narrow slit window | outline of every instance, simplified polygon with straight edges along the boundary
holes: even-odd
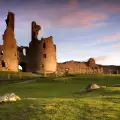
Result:
[[[43,54],[43,57],[46,58],[46,54]]]
[[[6,62],[2,61],[2,67],[5,67],[5,63]]]
[[[45,49],[46,48],[46,44],[44,42],[43,44],[43,48]]]

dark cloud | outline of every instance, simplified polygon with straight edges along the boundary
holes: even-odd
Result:
[[[35,4],[38,5],[44,4],[49,5],[56,5],[65,4],[69,2],[71,0],[0,0],[0,4],[4,5],[8,5],[11,6],[9,5],[15,6],[13,5],[18,5],[17,7],[19,7],[19,5],[33,5]]]

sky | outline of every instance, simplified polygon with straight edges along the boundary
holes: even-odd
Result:
[[[31,22],[34,21],[41,26],[41,30],[39,32],[39,37],[38,35],[39,40],[46,37],[53,36],[54,43],[56,44],[57,50],[57,62],[63,62],[72,60],[79,61],[86,61],[91,57],[95,59],[97,64],[110,65],[120,65],[120,0],[0,0],[0,44],[3,44],[2,36],[6,28],[5,20],[7,17],[8,10],[15,14],[15,37],[19,46],[29,46],[29,42],[31,41]]]

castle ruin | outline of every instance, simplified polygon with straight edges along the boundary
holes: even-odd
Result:
[[[1,51],[0,60],[1,64],[0,69],[2,71],[18,71],[18,65],[22,66],[24,72],[37,72],[41,73],[46,72],[55,72],[57,68],[56,49],[56,47],[53,42],[53,37],[51,36],[47,38],[43,38],[40,40],[38,40],[38,34],[40,29],[41,31],[41,27],[38,25],[37,25],[35,21],[32,22],[31,27],[31,42],[30,42],[28,47],[26,46],[18,46],[14,37],[14,19],[15,15],[11,12],[8,12],[8,15],[6,21],[7,28],[6,29],[3,36],[3,45],[0,46],[0,53]],[[25,55],[24,53],[25,50]]]
[[[14,37],[14,22],[15,17],[14,13],[10,12],[9,11],[7,16],[6,23],[6,29],[3,35],[3,45],[0,45],[0,71],[13,71],[18,72],[19,70],[18,68],[19,64],[22,68],[22,71],[25,72],[43,73],[66,72],[66,71],[70,73],[85,73],[89,74],[106,73],[119,73],[120,69],[120,67],[118,66],[105,66],[96,64],[94,58],[91,58],[86,62],[70,61],[62,63],[57,63],[56,50],[56,46],[53,42],[53,37],[51,36],[47,38],[41,38],[41,40],[38,40],[38,36],[40,29],[41,31],[41,26],[36,24],[36,23],[34,20],[31,24],[31,40],[29,44],[29,46],[17,46],[16,40]]]

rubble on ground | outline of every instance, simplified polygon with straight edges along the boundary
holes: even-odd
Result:
[[[20,100],[21,100],[21,98],[13,93],[8,93],[2,96],[0,96],[0,103],[5,102],[14,102]]]
[[[101,87],[96,84],[89,84],[87,87],[80,92],[81,94],[95,90],[100,88]]]

